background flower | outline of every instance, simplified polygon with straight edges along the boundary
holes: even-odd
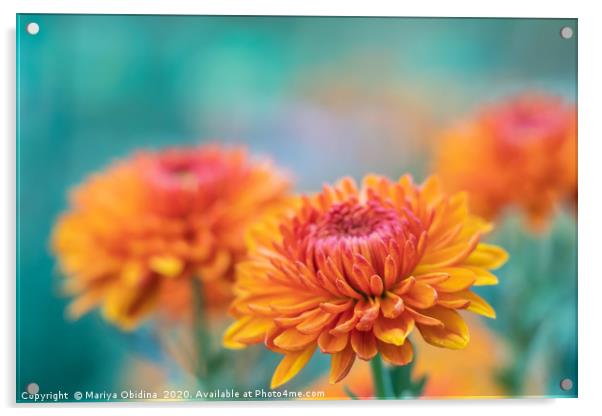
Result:
[[[523,210],[533,228],[538,229],[545,225],[557,206],[563,202],[577,203],[577,138],[576,107],[557,97],[538,93],[526,93],[485,108],[473,118],[445,132],[436,150],[437,154],[435,165],[446,187],[452,191],[465,190],[469,192],[471,207],[478,213],[490,219],[494,218],[507,208],[514,207]]]
[[[246,253],[243,238],[249,224],[281,206],[286,201],[287,178],[272,168],[268,162],[251,162],[242,148],[227,149],[215,145],[195,148],[178,148],[155,152],[141,152],[128,159],[116,163],[104,171],[94,175],[72,192],[70,209],[57,222],[52,239],[52,247],[58,257],[67,292],[77,298],[69,307],[70,316],[77,317],[97,305],[101,305],[104,316],[124,329],[132,329],[143,318],[156,309],[181,317],[191,311],[192,291],[191,279],[201,278],[205,304],[210,307],[218,307],[229,301],[235,263]]]
[[[414,185],[410,176],[404,176],[397,183],[375,175],[365,177],[360,191],[350,178],[344,179],[334,189],[326,186],[322,192],[312,197],[305,197],[294,212],[275,225],[267,226],[258,234],[248,262],[241,263],[231,310],[237,319],[224,336],[225,346],[237,348],[263,341],[268,348],[285,355],[272,377],[272,387],[277,387],[292,378],[309,360],[317,347],[331,357],[330,381],[336,383],[347,375],[357,357],[368,361],[380,352],[384,360],[394,365],[405,365],[412,361],[413,349],[408,337],[416,327],[426,341],[435,346],[454,349],[464,348],[469,342],[468,327],[456,310],[465,309],[489,317],[495,317],[493,309],[471,290],[472,286],[497,284],[497,278],[488,271],[503,265],[508,255],[500,248],[479,242],[482,235],[490,230],[491,225],[468,213],[465,194],[447,195],[441,192],[437,178],[431,177],[421,187]]]

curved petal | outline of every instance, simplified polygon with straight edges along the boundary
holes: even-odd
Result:
[[[449,278],[444,281],[434,284],[433,285],[438,292],[457,292],[468,288],[474,284],[476,280],[476,275],[469,269],[461,267],[449,267],[447,268],[440,269],[440,271],[448,274]]]
[[[411,343],[408,339],[401,345],[394,345],[387,343],[378,340],[378,348],[381,353],[384,360],[389,363],[395,365],[401,366],[406,365],[412,361],[413,357],[413,348]]]
[[[340,352],[331,355],[331,367],[329,377],[329,382],[332,384],[336,383],[343,379],[349,372],[355,360],[356,355],[349,343],[346,348]]]
[[[495,285],[498,284],[498,278],[492,273],[485,269],[481,267],[471,266],[462,266],[470,270],[475,274],[476,278],[474,285],[477,286]]]
[[[266,333],[275,324],[269,319],[248,317],[244,317],[233,323],[226,331],[223,338],[223,345],[228,348],[235,349],[240,349],[245,347],[250,344],[262,342]]]
[[[320,349],[323,353],[327,353],[331,354],[340,352],[348,345],[349,339],[349,333],[344,333],[337,335],[333,335],[328,331],[323,331],[318,338],[318,345]]]
[[[318,333],[310,334],[305,334],[301,332],[294,328],[290,328],[285,330],[276,337],[274,339],[274,344],[278,347],[288,351],[298,351],[302,350],[309,344],[316,340]]]
[[[271,379],[271,389],[277,388],[291,379],[304,367],[311,358],[317,345],[314,343],[303,350],[296,352],[286,354],[277,367]]]
[[[472,253],[468,257],[464,263],[467,265],[481,267],[487,269],[495,269],[501,267],[507,260],[509,256],[507,252],[500,247],[483,243],[480,243]]]
[[[466,309],[472,312],[486,317],[495,319],[496,315],[495,311],[492,306],[488,304],[485,300],[470,290],[456,293],[457,296],[470,301],[470,302]]]
[[[422,336],[427,343],[440,347],[454,349],[462,349],[469,343],[469,334],[467,325],[459,314],[453,310],[438,306],[436,306],[428,310],[424,311],[424,313],[442,322],[444,326],[430,326],[417,324],[419,330]]]
[[[401,345],[405,342],[408,335],[414,328],[414,319],[405,317],[394,319],[389,319],[381,317],[375,322],[374,329],[374,334],[380,341],[397,346]]]
[[[351,345],[353,349],[359,358],[365,360],[369,360],[375,356],[378,351],[376,345],[376,338],[372,332],[354,330],[351,334]]]
[[[437,297],[437,293],[430,285],[417,281],[409,291],[405,294],[403,296],[404,303],[416,308],[421,309],[426,309],[434,305],[436,301]]]
[[[404,303],[401,297],[391,292],[386,292],[384,297],[381,300],[381,307],[382,315],[387,318],[395,318],[399,316],[403,312],[404,308]]]

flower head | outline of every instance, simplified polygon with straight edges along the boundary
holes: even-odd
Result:
[[[497,284],[497,278],[488,271],[505,263],[507,256],[503,249],[480,242],[481,236],[491,228],[490,224],[468,213],[465,193],[446,195],[441,191],[438,180],[432,176],[421,186],[416,186],[408,175],[396,182],[377,176],[367,176],[359,190],[351,179],[344,179],[334,188],[328,187],[313,197],[304,197],[290,214],[262,227],[253,234],[249,260],[240,263],[231,312],[237,320],[225,333],[224,344],[232,348],[241,348],[249,344],[264,342],[268,349],[285,355],[272,377],[272,387],[279,386],[294,376],[310,359],[316,348],[331,356],[330,381],[334,383],[344,378],[351,368],[356,357],[368,361],[380,352],[385,360],[394,365],[405,365],[413,359],[412,345],[408,337],[416,329],[429,344],[454,349],[465,347],[469,340],[468,328],[457,309],[466,309],[492,318],[495,312],[483,299],[470,290],[473,285]]]
[[[134,328],[141,319],[157,309],[178,316],[191,310],[191,278],[201,278],[206,302],[210,307],[224,305],[230,300],[234,266],[245,254],[244,235],[251,223],[277,209],[285,203],[288,180],[267,163],[251,162],[243,149],[225,149],[215,145],[195,148],[178,148],[155,152],[141,152],[94,175],[72,192],[70,208],[57,222],[52,239],[52,246],[66,280],[66,290],[76,297],[68,311],[75,317],[100,304],[107,319],[126,329]]]
[[[464,190],[469,191],[471,209],[491,220],[508,207],[515,207],[524,210],[532,228],[538,229],[543,226],[557,204],[566,201],[577,203],[577,149],[576,108],[558,98],[537,94],[527,94],[485,109],[474,119],[449,130],[443,136],[438,149],[436,160],[436,168],[446,188],[453,191]]]

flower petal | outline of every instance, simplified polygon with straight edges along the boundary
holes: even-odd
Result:
[[[322,329],[335,318],[335,315],[323,312],[320,308],[316,308],[317,313],[309,317],[295,327],[300,331],[305,334],[311,334]]]
[[[481,267],[487,269],[495,269],[501,267],[507,260],[509,256],[507,252],[500,247],[483,243],[480,243],[472,253],[468,257],[464,263],[467,265]]]
[[[354,330],[351,334],[351,345],[353,349],[360,359],[369,360],[375,356],[378,352],[376,344],[376,339],[372,332],[366,331],[362,331]]]
[[[462,309],[467,308],[470,303],[470,300],[465,299],[457,294],[461,292],[451,293],[439,292],[438,295],[437,304],[444,307],[451,309]]]
[[[373,325],[379,314],[380,308],[380,302],[379,298],[375,298],[374,300],[370,299],[367,301],[361,301],[356,303],[354,311],[355,314],[359,319],[355,327],[361,331],[368,331],[372,329]]]
[[[401,345],[394,345],[378,340],[378,348],[382,355],[383,360],[391,364],[401,366],[406,365],[412,361],[413,357],[413,348],[411,343],[408,339]]]
[[[274,339],[274,344],[278,347],[288,351],[298,351],[302,350],[309,344],[315,341],[318,336],[318,333],[310,334],[305,334],[301,332],[294,328],[290,328],[285,330],[279,335]]]
[[[323,331],[320,335],[318,339],[318,345],[320,349],[323,353],[327,353],[331,354],[339,352],[343,350],[348,345],[349,337],[349,333],[344,333],[337,335],[333,335],[328,331]]]
[[[427,343],[440,347],[454,349],[460,349],[465,348],[469,341],[469,334],[467,325],[459,314],[453,310],[436,306],[424,312],[425,314],[433,317],[443,323],[443,326],[430,326],[417,324],[419,330],[422,336]]]
[[[395,318],[399,316],[403,312],[404,308],[404,303],[401,297],[391,292],[386,292],[384,297],[381,300],[381,307],[382,315],[387,318]]]
[[[272,389],[277,388],[291,379],[304,367],[311,358],[317,345],[312,344],[303,350],[296,352],[286,354],[277,367],[272,377],[271,384]]]
[[[266,333],[271,327],[275,326],[273,322],[269,319],[261,318],[257,318],[246,316],[233,323],[226,331],[223,338],[223,345],[228,348],[234,349],[238,349],[246,347],[246,345],[260,342],[263,340]]]
[[[394,319],[389,319],[381,317],[375,322],[374,329],[374,334],[380,341],[398,346],[402,345],[405,342],[408,335],[414,328],[414,319],[405,317]]]
[[[447,280],[434,284],[433,285],[438,292],[457,292],[468,288],[473,285],[476,280],[475,274],[469,269],[461,267],[447,267],[439,270],[446,273],[450,276]]]
[[[405,294],[403,296],[404,303],[416,308],[422,309],[426,309],[434,305],[436,301],[437,297],[437,293],[432,287],[427,284],[422,283],[417,281],[409,291]]]
[[[477,286],[495,285],[498,284],[498,278],[492,273],[485,269],[481,267],[469,266],[462,266],[470,270],[475,274],[476,278],[474,285]]]
[[[461,292],[456,293],[457,296],[470,301],[467,310],[478,314],[486,317],[495,319],[496,315],[495,311],[492,306],[488,304],[485,300],[473,292],[471,291],[465,291]]]
[[[329,378],[329,382],[332,384],[336,383],[342,380],[349,372],[355,360],[356,354],[349,343],[346,348],[340,352],[331,355],[331,366]]]

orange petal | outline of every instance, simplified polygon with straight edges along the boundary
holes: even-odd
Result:
[[[413,357],[413,349],[412,345],[408,339],[406,342],[399,346],[390,344],[380,341],[378,341],[378,348],[382,355],[383,359],[391,364],[401,366],[406,365],[412,361]]]
[[[488,304],[485,300],[473,292],[471,291],[464,291],[462,292],[458,292],[454,294],[462,298],[471,301],[466,309],[470,311],[486,317],[495,319],[496,315],[495,311],[492,306]]]
[[[149,261],[149,268],[160,275],[170,278],[178,276],[183,270],[185,265],[183,261],[179,258],[174,256],[164,255],[162,256],[158,255],[150,258]]]
[[[372,327],[379,314],[380,308],[380,302],[379,298],[375,298],[374,300],[370,299],[369,301],[361,301],[355,304],[354,315],[360,318],[356,325],[356,329],[363,331],[369,331]]]
[[[507,260],[509,256],[507,252],[498,246],[480,243],[472,253],[468,257],[464,263],[467,265],[481,267],[487,269],[496,269],[503,265]]]
[[[451,277],[444,281],[433,285],[438,292],[455,292],[463,290],[473,285],[476,280],[475,274],[469,269],[461,267],[449,267],[439,270],[446,273]]]
[[[331,355],[331,366],[329,378],[329,382],[332,384],[336,383],[342,380],[349,372],[354,362],[356,355],[349,343],[346,348],[340,352]]]
[[[309,344],[315,341],[318,336],[318,333],[312,334],[305,334],[301,332],[294,328],[290,328],[285,330],[279,335],[274,339],[274,344],[278,347],[288,351],[298,351],[302,350]]]
[[[422,336],[427,343],[440,347],[454,349],[462,349],[469,343],[469,334],[467,325],[459,314],[453,310],[445,308],[439,306],[435,306],[424,313],[442,322],[444,326],[430,326],[417,324],[419,330]]]
[[[384,278],[385,288],[388,289],[392,288],[395,284],[397,280],[398,274],[398,266],[394,259],[391,255],[387,255],[385,259],[384,270]]]
[[[247,316],[233,323],[226,331],[223,338],[223,345],[228,348],[233,349],[238,349],[243,348],[247,345],[263,341],[265,334],[274,324],[270,319],[260,318],[255,318]]]
[[[334,328],[329,332],[333,335],[338,335],[346,332],[350,332],[355,326],[359,319],[359,316],[356,315],[353,310],[349,310],[340,315],[338,320]]]
[[[476,278],[474,285],[477,286],[495,285],[498,284],[498,278],[492,273],[485,269],[480,267],[470,266],[462,266],[470,270],[475,274]]]
[[[218,251],[210,263],[206,264],[199,268],[199,274],[203,280],[212,280],[221,278],[231,265],[232,263],[231,255],[226,251]]]
[[[409,291],[416,282],[416,280],[413,276],[409,276],[409,277],[401,281],[393,291],[395,293],[399,295],[402,295]]]
[[[271,389],[277,388],[291,379],[304,367],[311,358],[317,345],[313,344],[301,351],[286,354],[277,367],[273,375],[271,382]]]
[[[419,282],[416,282],[410,290],[405,294],[403,296],[404,303],[416,308],[422,309],[426,309],[434,305],[437,298],[437,293],[430,285]]]
[[[381,310],[384,317],[389,318],[396,318],[402,313],[404,309],[404,305],[403,301],[401,297],[391,292],[386,292],[384,297],[381,300]]]
[[[317,313],[309,317],[301,323],[297,325],[297,329],[301,332],[307,334],[311,334],[322,329],[330,322],[336,317],[334,315],[324,312],[319,308],[316,308]]]
[[[442,327],[443,323],[439,320],[433,317],[422,314],[409,307],[406,307],[406,311],[411,315],[417,324],[419,323],[423,325],[430,326],[437,326]]]
[[[458,293],[449,293],[439,292],[438,295],[437,304],[444,307],[451,309],[463,309],[467,307],[470,303],[470,301],[459,296],[458,297]]]
[[[398,346],[402,345],[405,342],[408,335],[414,328],[414,319],[405,317],[394,319],[388,319],[383,317],[379,317],[374,326],[374,335],[380,340],[386,343]]]
[[[370,277],[370,289],[372,294],[376,296],[380,296],[382,294],[384,287],[383,282],[379,276],[375,274]]]
[[[426,253],[421,260],[422,264],[442,267],[460,264],[466,260],[476,248],[479,242],[480,235],[477,233],[470,238],[470,240],[466,241],[441,249],[431,252]]]
[[[343,333],[339,335],[333,335],[328,331],[323,331],[320,335],[318,339],[318,346],[322,352],[331,354],[339,352],[343,350],[347,346],[349,339],[349,333]]]
[[[360,331],[354,330],[351,334],[351,345],[353,349],[360,359],[369,360],[375,356],[378,352],[376,344],[376,339],[372,332],[366,331]]]
[[[339,302],[325,302],[320,304],[320,308],[321,308],[326,312],[333,314],[341,313],[348,309],[352,306],[353,302],[352,300],[346,300]]]
[[[449,279],[449,275],[447,273],[439,272],[433,272],[429,273],[420,274],[415,276],[416,280],[422,283],[433,285],[443,282]]]

